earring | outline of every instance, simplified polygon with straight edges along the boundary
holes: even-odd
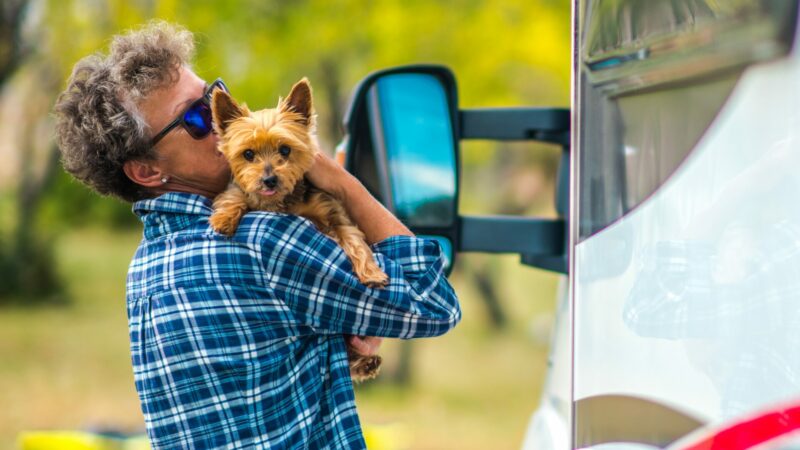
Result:
[[[165,184],[169,181],[169,177],[165,176],[163,177],[162,177],[160,181],[163,183],[161,184]]]

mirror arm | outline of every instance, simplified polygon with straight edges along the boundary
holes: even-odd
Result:
[[[567,274],[567,229],[569,177],[570,122],[570,110],[566,108],[497,108],[463,109],[459,111],[459,139],[518,140],[532,140],[562,145],[562,153],[558,173],[556,207],[560,219],[546,219],[511,217],[461,217],[459,251],[472,251],[494,253],[520,253],[522,264]]]
[[[565,223],[563,219],[549,219],[508,216],[462,216],[459,218],[460,226],[458,252],[516,253],[526,255],[556,257],[564,254],[564,241]]]
[[[564,274],[568,274],[568,261],[566,255],[546,256],[539,255],[521,254],[521,261],[522,264]]]
[[[495,108],[463,109],[459,110],[459,123],[460,139],[518,140],[534,140],[562,145],[565,149],[569,149],[570,121],[570,110],[566,108],[523,108]]]

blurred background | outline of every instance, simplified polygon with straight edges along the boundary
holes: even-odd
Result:
[[[448,65],[456,74],[461,107],[569,106],[570,6],[566,0],[369,0],[252,0],[248,1],[108,0],[1,0],[0,9],[0,448],[13,448],[21,430],[114,430],[125,433],[142,433],[143,421],[134,387],[128,347],[124,289],[126,268],[141,237],[141,226],[125,203],[93,194],[62,171],[53,138],[52,106],[77,60],[94,52],[106,52],[110,37],[155,17],[182,24],[195,33],[197,44],[195,71],[208,81],[222,76],[236,97],[254,108],[272,107],[294,82],[307,75],[314,88],[321,142],[329,153],[342,136],[340,124],[354,85],[371,71],[402,64],[433,63]],[[461,255],[451,278],[463,304],[463,322],[442,338],[410,342],[384,341],[384,369],[378,380],[357,386],[356,401],[372,448],[445,449],[519,448],[531,413],[536,408],[545,370],[558,276],[520,265],[516,256]],[[553,215],[553,186],[559,148],[524,143],[463,142],[460,214]]]

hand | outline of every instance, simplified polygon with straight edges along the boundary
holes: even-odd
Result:
[[[314,163],[311,168],[307,173],[307,178],[313,185],[322,190],[341,199],[344,194],[345,184],[351,176],[343,167],[332,158],[319,151],[315,156]]]
[[[351,336],[346,336],[346,341],[349,347],[356,353],[363,356],[372,356],[376,355],[384,338],[367,336],[357,336],[353,335]]]
[[[368,244],[373,244],[395,235],[414,236],[409,229],[370,194],[357,178],[348,172],[339,164],[335,160],[320,152],[315,157],[313,165],[306,175],[307,179],[311,184],[337,198],[341,203],[356,226],[364,233]]]

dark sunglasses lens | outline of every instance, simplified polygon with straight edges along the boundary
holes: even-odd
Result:
[[[199,139],[204,137],[210,132],[212,127],[211,112],[210,107],[203,102],[199,101],[193,104],[186,112],[184,115],[184,121],[187,132],[195,139]]]

